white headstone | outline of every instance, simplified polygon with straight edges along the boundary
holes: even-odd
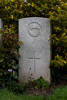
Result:
[[[2,20],[0,18],[0,28],[4,27],[3,26]]]
[[[24,0],[24,2],[27,2],[27,0]]]
[[[50,82],[50,67],[49,69],[50,65],[50,43],[49,39],[50,33],[50,22],[48,18],[32,17],[28,18],[25,18],[19,19],[19,39],[20,41],[24,41],[24,45],[21,46],[19,50],[20,57],[19,62],[19,78],[20,82],[28,82],[28,81],[33,79],[35,80],[42,76],[46,81]]]

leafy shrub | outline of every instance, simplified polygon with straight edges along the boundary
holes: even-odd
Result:
[[[18,52],[19,44],[18,39],[18,35],[14,33],[9,33],[9,34],[4,31],[2,33],[2,45],[0,49],[0,77],[5,77],[6,75],[6,79],[8,75],[9,76],[13,77],[17,79],[18,75],[17,76],[18,70],[18,62],[19,56]]]
[[[31,81],[29,81],[28,86],[31,87],[38,89],[42,88],[41,89],[43,88],[45,89],[49,88],[50,84],[46,81],[45,81],[43,77],[40,77],[39,79]]]
[[[4,84],[7,85],[8,90],[9,90],[17,94],[21,93],[21,95],[24,91],[23,92],[24,88],[18,81],[12,79],[6,82],[8,83]]]

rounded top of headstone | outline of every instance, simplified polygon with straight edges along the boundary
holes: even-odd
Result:
[[[26,18],[21,18],[18,20],[27,19],[41,19],[50,21],[50,19],[49,18],[39,17],[24,17]]]
[[[40,37],[41,34],[42,34],[42,28],[43,28],[42,25],[44,25],[44,27],[50,27],[50,21],[49,18],[44,18],[44,17],[26,17],[26,18],[21,18],[21,19],[19,19],[19,26],[21,24],[21,28],[22,28],[22,25],[23,25],[24,29],[26,29],[27,32],[30,37],[32,37],[32,38]],[[19,27],[19,30],[20,30],[20,27]],[[42,24],[42,23],[44,23]],[[22,24],[23,23],[23,24]],[[49,32],[48,32],[49,33]]]

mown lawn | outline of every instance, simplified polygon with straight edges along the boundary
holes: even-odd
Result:
[[[67,86],[64,87],[58,88],[57,88],[53,94],[53,95],[45,97],[43,96],[30,96],[26,94],[22,95],[16,95],[6,89],[0,89],[0,100],[67,100]]]
[[[27,95],[16,95],[6,89],[1,89],[0,92],[0,100],[43,100],[43,96],[30,96],[26,94]]]
[[[49,96],[45,99],[48,100],[67,100],[67,86],[63,86],[65,87],[57,88],[52,96]]]

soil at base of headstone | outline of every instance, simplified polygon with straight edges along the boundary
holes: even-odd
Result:
[[[45,96],[52,95],[56,88],[59,88],[63,86],[67,85],[67,81],[63,82],[59,83],[61,82],[58,83],[52,83],[50,87],[51,88],[45,89],[43,88],[39,89],[31,88],[27,88],[26,93],[29,95],[35,95],[36,96],[41,95]]]

